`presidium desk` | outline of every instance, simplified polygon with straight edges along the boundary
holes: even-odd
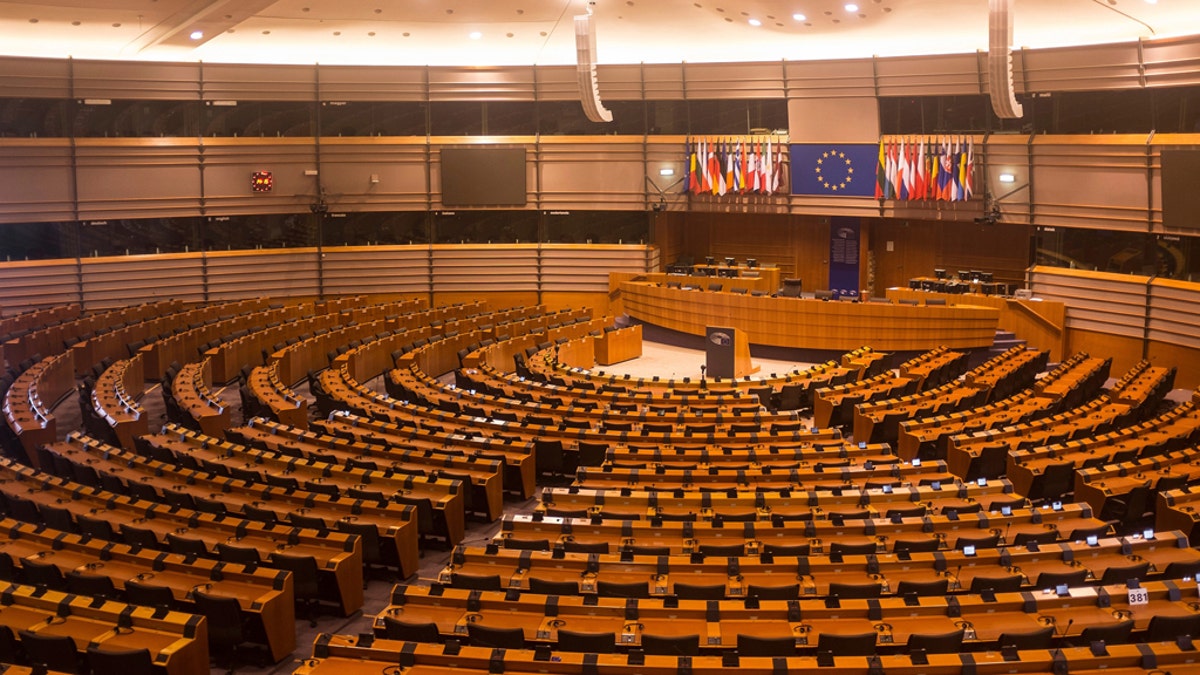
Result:
[[[735,327],[745,332],[751,344],[820,350],[848,351],[866,344],[879,351],[917,351],[943,346],[953,349],[983,348],[993,345],[999,317],[997,308],[970,305],[932,306],[869,302],[827,301],[805,298],[790,298],[669,287],[636,278],[627,280],[613,279],[626,314],[646,323],[689,334],[703,336],[707,326]]]

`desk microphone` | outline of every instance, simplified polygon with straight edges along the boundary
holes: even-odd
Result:
[[[1073,625],[1074,620],[1073,618],[1068,621],[1065,629],[1060,632],[1058,632],[1057,624],[1054,626],[1057,636],[1062,638],[1066,638],[1069,634],[1072,625]]]
[[[1002,538],[1002,542],[1007,545],[1009,541],[1009,537],[1008,536],[1010,532],[1012,526],[1012,522],[1010,519],[1007,524]]]
[[[962,588],[961,583],[959,578],[959,574],[963,566],[961,563],[957,568],[954,574],[954,586],[955,590],[961,590]]]

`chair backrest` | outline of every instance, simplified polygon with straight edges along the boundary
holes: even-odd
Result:
[[[298,599],[320,598],[319,569],[316,559],[310,555],[297,555],[274,551],[271,555],[271,565],[292,572],[294,593]]]
[[[644,633],[641,637],[641,645],[644,653],[652,655],[685,656],[694,656],[699,654],[699,636],[695,634],[687,635],[662,636]]]
[[[482,575],[458,573],[453,573],[452,578],[451,587],[486,591],[491,590],[498,591],[502,590],[502,583],[499,575]]]
[[[174,605],[174,596],[172,591],[168,586],[150,584],[135,580],[129,580],[124,583],[124,596],[127,603],[137,605],[166,609],[171,609]]]
[[[108,541],[115,541],[116,537],[112,526],[109,521],[89,516],[82,514],[76,515],[76,524],[79,530],[80,534]]]
[[[829,586],[828,596],[843,599],[852,599],[875,598],[880,597],[882,585],[878,583],[851,583],[831,582]]]
[[[19,631],[20,641],[26,655],[26,659],[29,664],[35,666],[41,666],[49,670],[67,672],[76,672],[79,666],[79,660],[77,648],[73,639],[66,635],[60,635],[42,634],[23,629]]]
[[[436,643],[441,641],[441,635],[436,623],[430,622],[421,623],[404,621],[389,615],[384,615],[384,637],[388,639],[416,642]]]
[[[956,653],[961,651],[965,633],[964,629],[952,632],[937,634],[930,634],[916,633],[910,634],[907,644],[908,651],[922,649],[929,653]]]
[[[568,580],[551,580],[534,577],[529,578],[529,588],[532,593],[547,595],[579,595],[579,585],[576,581]]]
[[[116,600],[119,596],[111,577],[72,570],[66,578],[68,592],[98,598]]]
[[[781,280],[783,285],[779,295],[782,297],[790,297],[797,298],[801,296],[802,288],[802,280],[797,278],[789,278]]]
[[[682,583],[674,583],[674,591],[676,596],[681,599],[702,600],[720,600],[724,598],[726,589],[725,585],[721,584],[711,585],[705,585]]]
[[[877,637],[877,633],[840,634],[823,632],[819,634],[817,649],[818,654],[829,651],[838,656],[869,656],[875,653]]]
[[[740,633],[736,635],[737,645],[737,653],[741,656],[793,656],[796,654],[795,639],[790,637],[759,637]]]
[[[798,599],[800,589],[799,584],[794,584],[778,586],[762,586],[754,584],[750,584],[747,589],[747,597],[763,600],[793,600]]]
[[[1173,641],[1183,635],[1196,636],[1200,631],[1200,615],[1188,615],[1178,616],[1156,615],[1151,618],[1146,631],[1145,642],[1152,642]]]
[[[601,580],[596,585],[598,595],[606,597],[637,598],[647,598],[650,596],[647,582],[616,582]]]
[[[207,618],[210,645],[220,651],[229,651],[245,641],[243,618],[239,602],[236,597],[215,595],[198,588],[192,591],[192,598],[197,612]]]
[[[1044,628],[1032,631],[1013,633],[1001,633],[998,639],[998,644],[1002,649],[1006,647],[1014,647],[1019,650],[1038,649],[1049,649],[1052,645],[1054,634],[1054,627],[1049,626]]]
[[[39,587],[62,591],[67,591],[66,581],[60,569],[53,564],[40,562],[26,557],[21,564],[24,583]]]
[[[154,674],[153,659],[147,648],[113,651],[103,649],[98,645],[91,645],[87,648],[88,662],[92,672],[96,675],[150,675]]]
[[[560,629],[557,634],[557,647],[564,651],[594,653],[611,653],[615,651],[615,633],[589,633]]]
[[[477,623],[467,623],[469,643],[474,646],[508,649],[522,649],[525,645],[524,630],[519,627],[511,627],[507,628],[486,626]]]

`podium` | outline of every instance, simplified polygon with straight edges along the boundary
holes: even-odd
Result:
[[[708,326],[706,330],[706,368],[708,376],[736,379],[757,372],[758,368],[753,366],[751,362],[748,338],[744,332],[734,327],[718,327]]]

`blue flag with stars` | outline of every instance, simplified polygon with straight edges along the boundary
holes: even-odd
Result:
[[[792,193],[796,195],[845,196],[850,197],[874,197],[879,145],[874,144],[819,143],[815,144],[790,144],[790,159],[792,183]]]

